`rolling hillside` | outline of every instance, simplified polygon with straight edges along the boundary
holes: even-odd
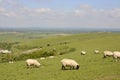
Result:
[[[54,34],[44,34],[44,36],[40,37],[41,36],[40,34],[36,36],[35,35],[35,34],[22,34],[22,36],[24,35],[24,38],[17,35],[21,35],[19,34],[13,34],[18,36],[13,36],[11,39],[10,35],[11,36],[10,34],[9,37],[4,37],[9,34],[4,34],[5,36],[2,36],[2,34],[0,34],[2,38],[0,38],[0,42],[5,42],[6,39],[6,42],[10,39],[9,43],[14,42],[20,42],[16,44],[14,44],[11,46],[11,50],[17,55],[24,51],[30,50],[34,48],[41,48],[45,51],[51,52],[55,47],[56,51],[55,58],[51,59],[47,57],[45,58],[47,59],[41,60],[39,56],[37,59],[41,64],[41,67],[39,68],[27,69],[26,67],[25,60],[16,61],[15,60],[13,64],[10,64],[6,62],[4,63],[0,63],[1,68],[0,69],[0,80],[46,80],[120,80],[120,61],[116,62],[117,61],[114,61],[112,57],[109,57],[105,59],[103,59],[103,52],[104,50],[117,51],[115,50],[120,51],[120,43],[119,45],[120,39],[120,33],[97,32],[95,33],[90,33],[70,34],[58,35]],[[80,65],[80,69],[78,70],[61,70],[61,65],[60,61],[64,58],[68,58],[75,59]],[[86,51],[86,55],[80,55],[80,51],[82,51],[82,50]],[[99,54],[95,54],[94,51],[95,50],[99,50],[100,52]],[[60,54],[61,52],[61,56]]]

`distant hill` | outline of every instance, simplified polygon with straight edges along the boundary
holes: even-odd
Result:
[[[0,27],[0,31],[3,32],[15,32],[13,31],[22,32],[31,32],[29,31],[37,32],[35,31],[42,32],[59,32],[72,33],[85,32],[120,32],[120,28],[40,28],[34,27],[36,28],[32,27],[28,28],[29,27],[25,28],[8,28],[2,27],[1,29]]]

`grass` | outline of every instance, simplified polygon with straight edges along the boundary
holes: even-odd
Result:
[[[14,62],[14,64],[5,63],[1,63],[0,66],[1,64],[0,72],[1,70],[0,77],[1,75],[0,79],[3,80],[34,80],[32,79],[38,80],[42,79],[43,80],[71,80],[75,79],[80,80],[101,80],[101,79],[105,80],[107,77],[110,80],[120,80],[120,71],[119,73],[120,68],[119,67],[120,63],[118,62],[113,61],[112,58],[104,59],[102,59],[101,54],[94,55],[96,54],[82,56],[77,53],[70,53],[68,57],[68,54],[62,55],[63,56],[58,56],[53,59],[50,59],[48,58],[44,60],[37,59],[41,63],[41,67],[39,68],[28,69],[27,70],[24,59],[23,61],[18,61]],[[80,65],[80,69],[78,70],[61,70],[61,65],[60,60],[64,58],[71,58],[76,60]]]
[[[119,45],[120,37],[120,33],[85,33],[81,34],[73,34],[66,36],[50,36],[42,38],[38,39],[40,38],[25,39],[25,42],[21,40],[21,44],[20,42],[19,45],[26,45],[31,47],[38,46],[36,47],[43,46],[44,49],[49,51],[50,50],[54,48],[56,48],[56,51],[59,52],[65,48],[66,47],[70,48],[74,48],[77,49],[73,52],[68,53],[68,54],[54,56],[56,57],[52,59],[48,58],[47,58],[44,60],[40,60],[40,58],[37,58],[37,60],[41,63],[41,67],[39,68],[27,69],[26,67],[25,60],[18,61],[14,61],[14,63],[13,64],[5,63],[0,63],[0,80],[120,80],[120,69],[119,64],[120,66],[120,61],[116,62],[117,61],[114,61],[112,57],[109,57],[105,59],[102,58],[103,56],[102,52],[105,50],[115,51],[116,50],[120,51],[120,43]],[[75,59],[80,65],[80,69],[78,70],[61,70],[61,65],[60,61],[64,58],[68,58]],[[87,52],[86,55],[80,55],[80,51],[82,50],[84,50]],[[96,49],[100,51],[100,54],[94,54],[94,50]],[[14,50],[16,49],[15,45],[11,48]],[[50,46],[46,46],[49,42]],[[14,40],[16,38],[13,38],[13,42]]]

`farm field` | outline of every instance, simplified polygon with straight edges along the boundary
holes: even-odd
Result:
[[[56,57],[52,58],[52,59],[46,56],[44,60],[41,60],[40,57],[35,58],[40,62],[41,65],[40,68],[36,68],[28,69],[26,67],[25,60],[28,58],[26,58],[19,60],[14,61],[14,63],[12,64],[10,64],[7,62],[0,63],[0,80],[120,80],[120,61],[118,61],[116,62],[112,57],[108,57],[104,59],[103,58],[103,51],[107,50],[114,51],[120,51],[120,33],[106,32],[101,32],[81,33],[74,34],[48,33],[24,33],[20,32],[12,33],[4,33],[0,32],[0,42],[3,43],[14,43],[9,47],[7,48],[13,52],[12,54],[18,55],[25,51],[30,50],[36,48],[41,48],[45,51],[51,52],[55,47],[56,51],[54,55]],[[60,61],[64,58],[68,58],[76,60],[80,65],[80,66],[79,70],[61,70],[61,65]],[[81,55],[80,52],[82,51],[86,51],[86,55]],[[95,54],[94,51],[95,50],[99,50],[100,52],[99,54]],[[3,48],[5,48],[4,45]]]

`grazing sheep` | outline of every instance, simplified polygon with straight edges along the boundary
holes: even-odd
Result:
[[[81,51],[81,55],[85,55],[87,53],[85,51]]]
[[[95,50],[95,54],[98,54],[100,52],[97,50]]]
[[[40,64],[37,60],[33,59],[28,59],[26,60],[27,68],[30,68],[30,66],[35,67],[39,67],[40,65]]]
[[[118,61],[118,57],[120,61],[120,52],[118,51],[114,51],[113,54],[113,58],[117,60],[115,61]]]
[[[10,62],[9,60],[9,63],[13,63],[12,59]]]
[[[54,49],[52,50],[56,52],[56,48],[52,48]]]
[[[105,58],[108,56],[113,56],[113,52],[109,51],[104,51],[104,55],[103,53],[104,57]]]
[[[79,65],[75,60],[71,59],[63,59],[61,60],[62,66],[62,70],[66,68],[64,67],[70,67],[70,69],[79,69]]]

